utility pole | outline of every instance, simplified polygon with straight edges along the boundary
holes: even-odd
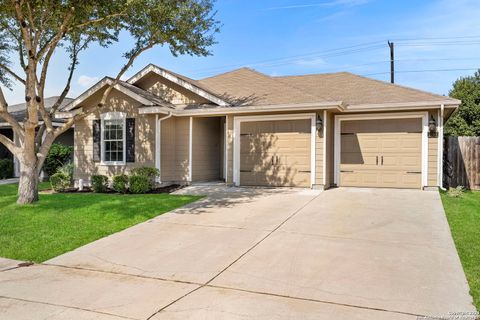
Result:
[[[390,49],[390,68],[391,82],[393,85],[394,81],[394,43],[389,41],[388,40],[388,45]]]

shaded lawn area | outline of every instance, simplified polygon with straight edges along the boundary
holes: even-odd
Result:
[[[470,287],[470,292],[473,298],[476,307],[480,312],[480,192],[467,192],[460,198],[456,198],[448,197],[446,193],[442,192],[441,196],[448,220],[456,246],[458,252]]]
[[[17,185],[0,185],[0,257],[37,262],[42,262],[96,240],[197,200],[202,197],[161,194],[131,195],[81,193],[73,194],[46,194],[40,195],[40,201],[32,205],[20,206],[16,204]],[[49,188],[49,184],[45,183],[40,186],[44,189]]]

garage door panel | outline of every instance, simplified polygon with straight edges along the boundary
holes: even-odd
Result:
[[[341,136],[340,175],[340,186],[378,187],[415,188],[421,187],[421,150],[422,144],[421,123],[420,119],[398,119],[390,122],[392,128],[387,127],[387,123],[379,122],[345,121],[342,125],[342,130],[347,130]],[[393,128],[399,131],[393,133]]]
[[[279,121],[268,121],[246,122],[241,124],[240,163],[240,185],[277,186],[301,186],[306,187],[310,186],[311,138],[310,132],[311,124],[311,120],[283,120]]]
[[[340,182],[341,186],[352,187],[356,187],[360,186],[364,187],[409,188],[417,188],[421,183],[421,174],[407,174],[397,171],[366,171],[368,170],[360,172],[340,172]]]
[[[400,171],[402,170],[407,171],[416,170],[421,167],[421,159],[418,155],[414,154],[395,154],[394,153],[383,156],[383,168],[388,169],[396,169]],[[381,164],[381,158],[380,161]]]

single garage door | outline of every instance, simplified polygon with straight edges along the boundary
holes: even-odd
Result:
[[[340,186],[373,187],[410,188],[421,188],[421,176],[422,122],[420,118],[410,119],[361,120],[341,121],[341,147]]]
[[[310,187],[311,139],[311,120],[299,120],[260,121],[252,122],[242,122],[240,129],[240,184],[252,186],[287,186]]]

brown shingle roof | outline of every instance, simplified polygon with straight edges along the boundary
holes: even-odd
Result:
[[[417,102],[424,101],[455,100],[448,97],[443,96],[422,91],[365,77],[346,72],[341,72],[337,73],[276,77],[276,79],[282,82],[320,96],[326,97],[330,99],[343,101],[347,105],[372,104]]]
[[[27,115],[26,107],[27,108],[26,103],[22,103],[9,106],[8,109],[9,112],[17,121],[22,122],[26,119]],[[48,97],[44,99],[44,106],[47,111],[51,109],[51,108],[58,100],[59,96],[51,96],[53,97]],[[65,97],[62,103],[59,108],[60,111],[74,99]],[[56,122],[62,122],[62,119],[55,119]],[[7,123],[1,119],[0,119],[0,123]],[[41,118],[39,113],[40,120]]]
[[[210,89],[223,99],[228,101],[234,105],[266,105],[307,103],[324,102],[330,100],[317,94],[313,95],[306,91],[292,86],[285,82],[248,68],[242,68],[236,70],[200,80],[196,81]]]
[[[451,100],[454,104],[457,100],[447,97],[373,79],[346,72],[292,76],[271,77],[248,68],[242,68],[236,70],[197,81],[210,89],[219,95],[232,99],[237,101],[237,105],[253,105],[288,104],[336,101],[342,101],[344,105],[402,103],[440,101]]]

